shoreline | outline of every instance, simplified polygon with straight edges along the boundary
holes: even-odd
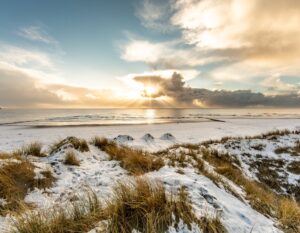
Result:
[[[38,122],[39,120],[28,121],[5,123],[0,123],[0,127],[4,126],[17,127],[22,127],[30,129],[30,128],[34,129],[34,128],[38,129],[39,128],[63,128],[84,127],[95,127],[116,126],[131,126],[152,125],[177,124],[194,123],[200,123],[215,122],[226,123],[227,121],[234,120],[289,120],[300,120],[300,117],[295,117],[291,118],[281,117],[272,118],[268,117],[236,117],[232,118],[224,118],[220,119],[212,118],[198,118],[204,120],[196,120],[176,121],[154,122],[148,122],[150,123],[145,122],[131,123],[94,123],[88,124],[90,123],[76,124],[60,124],[54,125],[56,124],[50,125],[52,124],[30,125],[23,125],[20,123],[25,123]]]

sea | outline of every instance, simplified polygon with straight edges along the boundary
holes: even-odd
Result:
[[[292,119],[300,119],[300,109],[293,108],[293,109],[256,108],[238,108],[230,109],[226,108],[194,109],[179,109],[175,108],[163,109],[4,109],[6,108],[0,110],[0,125],[12,125],[27,126],[42,127],[75,126],[117,125],[134,124],[148,124],[169,123],[178,122],[176,123],[210,121],[222,121],[228,119],[241,118],[245,119],[249,118]]]

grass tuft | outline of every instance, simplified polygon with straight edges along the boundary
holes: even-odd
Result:
[[[280,200],[279,205],[279,211],[278,216],[279,214],[279,220],[281,223],[283,227],[286,232],[300,232],[299,222],[300,216],[300,208],[296,208],[295,205],[296,204],[292,202],[288,199],[284,198]]]
[[[93,139],[92,137],[91,144],[93,145],[100,149],[100,150],[105,151],[106,147],[112,146],[110,147],[116,146],[116,143],[115,142],[104,137],[100,137],[96,136]]]
[[[47,155],[44,153],[42,153],[42,144],[38,142],[34,142],[32,143],[28,144],[30,145],[25,146],[21,149],[22,153],[23,154],[27,156],[31,155],[33,156],[40,157],[44,157]]]
[[[114,142],[104,138],[95,137],[92,141],[92,144],[96,146],[100,149],[108,154],[112,160],[120,161],[120,166],[127,170],[132,174],[136,175],[140,175],[151,171],[158,170],[164,166],[164,161],[160,158],[147,152],[119,145]]]
[[[80,166],[80,162],[77,158],[74,152],[75,151],[70,150],[66,152],[64,163],[65,164],[67,165]]]
[[[286,232],[300,232],[300,207],[297,202],[289,198],[280,196],[272,191],[264,185],[257,182],[251,180],[245,177],[240,169],[235,166],[232,162],[228,161],[227,155],[222,154],[217,151],[206,149],[208,148],[202,148],[202,154],[204,159],[215,168],[215,171],[229,179],[238,185],[238,186],[243,187],[246,193],[246,197],[249,201],[252,207],[264,215],[273,217],[278,219],[281,225],[281,228]],[[291,214],[288,213],[287,207],[288,205],[289,210]]]
[[[9,161],[1,166],[0,173],[0,198],[4,199],[7,203],[3,206],[0,206],[0,214],[5,214],[10,211],[18,211],[23,209],[26,205],[23,201],[28,191],[33,190],[35,187],[40,188],[46,188],[50,187],[55,180],[50,171],[46,171],[42,172],[45,178],[39,179],[35,179],[34,165],[30,162],[20,157],[17,157],[17,162],[13,162]],[[11,157],[14,158],[13,154]]]
[[[289,163],[287,167],[287,169],[288,171],[298,175],[300,175],[300,161],[293,161]]]
[[[13,229],[10,233],[59,233],[82,232],[87,232],[95,227],[96,223],[103,218],[103,213],[100,202],[95,194],[91,192],[86,192],[85,198],[79,197],[79,201],[76,202],[64,207],[54,208],[50,210],[44,211],[33,212],[28,214],[19,216],[14,223]]]
[[[49,154],[57,153],[59,151],[63,148],[65,149],[68,147],[72,147],[75,149],[80,151],[81,152],[85,152],[89,151],[89,147],[87,142],[85,139],[81,139],[74,137],[68,137],[64,139],[54,143],[50,146],[49,150]]]
[[[294,148],[293,148],[296,153],[300,153],[300,141],[299,139],[296,143]]]
[[[286,154],[290,152],[290,151],[288,147],[279,147],[275,149],[274,152],[274,153],[279,154],[281,154],[286,153]]]

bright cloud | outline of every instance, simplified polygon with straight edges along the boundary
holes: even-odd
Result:
[[[300,94],[300,83],[296,84],[292,84],[283,82],[281,76],[280,78],[280,74],[276,74],[276,75],[269,77],[262,81],[262,86],[266,88],[266,92],[273,95],[276,94]]]
[[[300,16],[300,2],[296,0],[279,0],[267,1],[255,0],[251,1],[245,0],[181,0],[167,1],[170,11],[158,20],[160,14],[155,15],[154,19],[146,15],[154,9],[159,8],[161,2],[144,0],[144,6],[139,9],[139,14],[146,13],[142,20],[151,22],[161,20],[166,28],[170,27],[175,28],[181,36],[169,41],[160,42],[140,41],[130,40],[125,47],[122,58],[128,61],[142,61],[154,68],[163,68],[183,69],[187,67],[199,70],[206,74],[204,78],[223,83],[234,81],[246,84],[252,79],[260,77],[261,82],[257,84],[257,89],[266,87],[266,82],[262,82],[268,77],[272,77],[279,73],[283,76],[293,76],[299,78],[300,66],[300,32],[299,28]],[[277,92],[286,93],[287,90],[291,90],[290,85],[281,79],[280,85],[287,88],[277,88]]]
[[[133,62],[144,62],[153,68],[158,69],[164,68],[165,69],[185,69],[188,67],[195,67],[219,61],[224,60],[224,58],[215,56],[208,54],[202,53],[196,49],[186,48],[180,48],[181,42],[177,41],[161,42],[155,43],[145,40],[136,40],[132,39],[129,43],[125,44],[122,49],[122,59]]]

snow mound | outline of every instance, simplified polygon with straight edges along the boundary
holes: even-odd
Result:
[[[123,143],[131,141],[135,140],[134,139],[132,136],[128,135],[119,135],[113,139],[115,141],[119,143]]]
[[[171,140],[171,141],[175,140],[175,137],[170,133],[166,133],[164,134],[159,138],[162,140]]]
[[[148,142],[153,142],[154,141],[154,137],[149,133],[148,133],[146,134],[141,138],[145,141]]]

